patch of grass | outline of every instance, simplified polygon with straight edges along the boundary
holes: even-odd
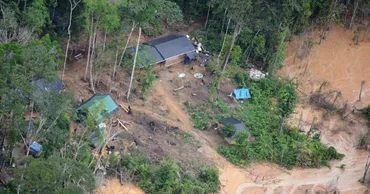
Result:
[[[290,169],[297,166],[313,168],[323,166],[329,166],[329,161],[335,159],[341,159],[345,156],[339,153],[332,147],[327,147],[319,141],[317,137],[313,138],[309,133],[308,135],[299,133],[298,129],[289,127],[284,125],[280,134],[280,127],[282,124],[282,119],[279,113],[281,108],[281,101],[276,104],[272,103],[271,98],[275,97],[280,97],[280,89],[285,88],[285,84],[292,84],[287,80],[281,80],[273,78],[266,78],[258,81],[244,80],[244,83],[248,83],[248,87],[253,95],[253,98],[242,104],[235,109],[236,113],[234,115],[237,119],[242,120],[256,141],[250,142],[247,134],[241,133],[236,135],[235,141],[236,145],[227,146],[221,145],[217,151],[223,155],[231,162],[238,165],[245,165],[254,161],[268,161],[276,163],[286,167]],[[296,95],[295,92],[289,95]]]
[[[191,138],[194,136],[190,133],[184,132],[182,130],[181,135],[182,140],[183,138],[184,143],[189,144],[191,142]]]
[[[191,106],[189,102],[186,102],[184,103],[187,108],[188,112],[189,112],[193,122],[195,128],[202,130],[206,129],[206,128],[212,121],[214,117],[214,115],[213,114],[206,111],[204,107],[199,107]]]
[[[339,166],[335,166],[338,168],[342,170],[343,172],[345,170],[346,164],[342,164]]]
[[[122,170],[130,171],[130,174],[136,182],[146,193],[159,194],[186,193],[195,193],[199,194],[216,193],[220,188],[220,182],[218,178],[218,170],[214,167],[200,167],[196,168],[195,174],[191,174],[184,170],[176,163],[168,159],[164,161],[158,166],[148,163],[148,161],[145,157],[136,155],[128,155],[123,157],[121,165]]]

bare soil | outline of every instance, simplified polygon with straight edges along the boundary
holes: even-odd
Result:
[[[96,194],[144,194],[146,193],[139,188],[132,184],[127,184],[121,185],[118,179],[112,179],[107,181],[104,183],[97,188]]]
[[[322,141],[329,146],[333,146],[340,152],[345,154],[343,161],[331,161],[332,168],[286,170],[272,163],[265,163],[253,164],[245,168],[234,166],[217,153],[218,145],[226,142],[213,130],[201,131],[194,128],[184,105],[186,101],[196,104],[206,103],[209,98],[209,93],[200,80],[193,77],[193,73],[206,73],[205,69],[194,63],[195,70],[181,64],[169,68],[161,67],[156,67],[159,78],[154,84],[152,91],[147,95],[145,100],[140,99],[140,92],[135,84],[131,103],[134,114],[132,116],[120,111],[117,117],[131,123],[128,127],[130,132],[125,132],[127,144],[131,145],[134,135],[143,142],[143,146],[131,147],[131,151],[137,150],[147,154],[154,161],[158,161],[168,155],[183,165],[190,166],[198,161],[204,161],[208,164],[215,164],[220,172],[220,179],[222,184],[221,193],[229,194],[254,193],[333,193],[337,191],[341,193],[362,193],[368,189],[358,182],[362,176],[368,152],[356,149],[359,135],[368,130],[365,120],[355,115],[350,115],[344,120],[337,114],[327,114],[327,111],[312,108],[308,102],[309,96],[317,90],[325,80],[330,84],[323,91],[338,90],[343,94],[339,104],[343,105],[348,100],[349,107],[358,101],[360,82],[365,79],[365,85],[362,95],[362,102],[355,105],[360,106],[370,103],[370,76],[365,75],[370,70],[365,62],[369,60],[370,42],[361,42],[358,47],[351,44],[353,33],[335,25],[322,44],[314,46],[306,58],[293,60],[297,50],[296,46],[302,43],[303,39],[299,37],[289,44],[286,66],[278,73],[282,76],[294,77],[298,78],[301,95],[301,101],[296,111],[289,121],[292,126],[299,126],[305,131],[309,130],[312,119],[316,117],[315,125],[319,126],[322,133]],[[86,100],[92,95],[88,88],[88,83],[81,79],[84,73],[85,61],[81,60],[68,65],[65,82],[67,90],[74,92],[76,97]],[[120,81],[109,82],[109,70],[103,70],[101,76],[102,84],[98,89],[98,93],[109,93],[109,87],[114,86],[120,89],[121,95],[112,94],[116,101],[128,105],[125,97],[129,77],[126,72],[119,70],[118,77]],[[219,95],[223,98],[225,102],[234,103],[226,97],[232,90],[232,84],[224,82]],[[182,137],[183,131],[192,134],[192,142],[186,143]],[[114,186],[109,184],[104,188],[116,188],[123,190],[120,185]],[[177,92],[172,91],[183,85],[188,86]],[[185,73],[185,79],[178,78],[179,73]],[[346,165],[344,170],[336,167],[342,164]],[[207,75],[204,79],[206,84],[211,78]],[[104,193],[116,193],[108,190]],[[188,34],[189,30],[180,33]]]

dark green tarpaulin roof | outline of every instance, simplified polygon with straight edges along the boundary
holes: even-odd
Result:
[[[78,106],[77,110],[84,110],[91,111],[95,109],[93,108],[97,108],[102,107],[98,105],[101,103],[103,103],[105,110],[96,110],[98,111],[97,120],[103,118],[104,113],[108,113],[110,116],[117,112],[119,110],[119,106],[117,104],[112,98],[110,95],[95,95],[79,107]]]
[[[188,53],[191,53],[191,55],[195,55],[196,50],[194,46],[190,40],[186,36],[182,35],[169,35],[164,37],[152,40],[145,43],[139,45],[138,54],[138,67],[144,67],[150,65],[152,65],[163,62],[172,57],[173,57]],[[135,54],[136,46],[132,46],[126,50],[126,54],[127,53],[133,57]]]

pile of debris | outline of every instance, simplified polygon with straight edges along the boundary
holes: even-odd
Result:
[[[262,71],[255,69],[250,69],[249,72],[249,77],[254,80],[258,80],[266,77],[267,75],[268,77],[268,72],[264,73]]]

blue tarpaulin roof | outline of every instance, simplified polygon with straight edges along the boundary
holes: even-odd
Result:
[[[41,151],[42,149],[42,145],[36,142],[33,142],[30,147],[31,150],[37,153]]]
[[[251,97],[249,90],[250,89],[244,88],[240,88],[242,89],[234,89],[234,93],[235,97],[237,100],[244,99],[250,99]]]

